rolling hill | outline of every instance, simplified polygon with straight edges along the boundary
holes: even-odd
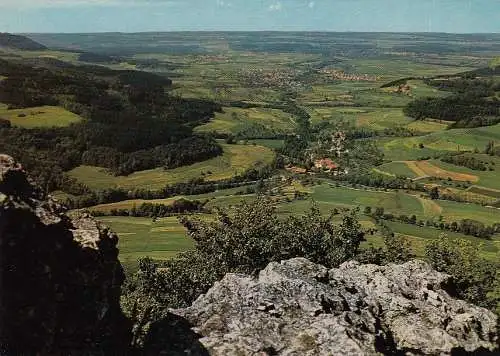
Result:
[[[32,51],[45,50],[48,48],[43,45],[25,36],[19,35],[15,35],[7,33],[0,33],[0,48],[3,47],[21,50],[30,50]]]

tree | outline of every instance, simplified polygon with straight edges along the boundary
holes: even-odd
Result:
[[[430,192],[430,197],[432,200],[436,200],[439,199],[440,196],[438,187],[433,187]]]
[[[231,133],[227,136],[226,140],[225,140],[227,144],[235,144],[236,142],[236,140],[233,134]]]
[[[375,215],[376,217],[380,217],[384,215],[384,208],[382,207],[376,207],[375,211]]]
[[[415,257],[411,247],[410,241],[406,238],[395,234],[393,232],[385,222],[382,221],[378,224],[380,233],[384,239],[384,246],[376,248],[372,245],[360,253],[356,258],[362,262],[383,265],[389,263],[403,263],[408,261]]]
[[[492,155],[494,155],[495,147],[495,142],[493,141],[489,141],[486,146],[485,149],[485,154]]]
[[[478,254],[482,247],[467,240],[459,239],[449,239],[445,234],[441,234],[439,238],[428,243],[425,249],[425,256],[436,270],[444,272],[453,276],[457,292],[460,298],[464,299],[470,302],[484,307],[495,308],[497,303],[495,303],[496,273],[497,267],[492,263],[485,260]]]

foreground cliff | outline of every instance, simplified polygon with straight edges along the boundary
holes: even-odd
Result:
[[[129,344],[128,323],[121,313],[119,305],[120,288],[124,277],[117,255],[117,237],[88,216],[68,217],[57,203],[43,199],[42,194],[30,182],[21,166],[8,156],[0,155],[0,349],[0,355],[45,354],[63,355],[80,354],[97,355],[107,353],[118,353]]]
[[[255,278],[242,275],[230,274],[213,286],[207,294],[200,297],[190,308],[172,311],[191,322],[194,330],[202,336],[200,342],[212,355],[374,355],[378,354],[425,355],[439,355],[469,353],[498,355],[497,343],[496,316],[487,310],[453,298],[450,277],[432,270],[425,262],[414,261],[401,265],[378,266],[372,265],[361,265],[355,262],[344,263],[340,268],[328,270],[305,259],[293,259],[279,263],[271,263]]]

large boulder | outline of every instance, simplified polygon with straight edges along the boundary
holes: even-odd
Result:
[[[450,276],[437,272],[424,262],[415,260],[401,265],[376,266],[349,262],[331,270],[304,259],[297,258],[279,263],[271,263],[255,278],[243,275],[228,274],[205,294],[198,298],[191,307],[171,311],[177,315],[187,319],[193,326],[193,330],[202,336],[200,342],[211,355],[368,355],[385,354],[418,355],[443,355],[467,353],[482,354],[498,354],[497,316],[487,310],[454,298]]]
[[[124,278],[123,270],[118,260],[117,236],[87,215],[68,216],[57,202],[44,196],[40,190],[33,185],[21,165],[8,156],[0,154],[0,354],[15,355],[34,354],[45,355],[118,354],[128,346],[130,334],[129,324],[121,312],[119,304],[120,288]]]

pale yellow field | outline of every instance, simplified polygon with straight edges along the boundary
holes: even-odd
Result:
[[[44,127],[64,127],[83,120],[80,116],[68,111],[61,107],[51,106],[45,106],[21,109],[8,110],[6,104],[0,104],[0,117],[9,120],[13,126],[29,128]]]

